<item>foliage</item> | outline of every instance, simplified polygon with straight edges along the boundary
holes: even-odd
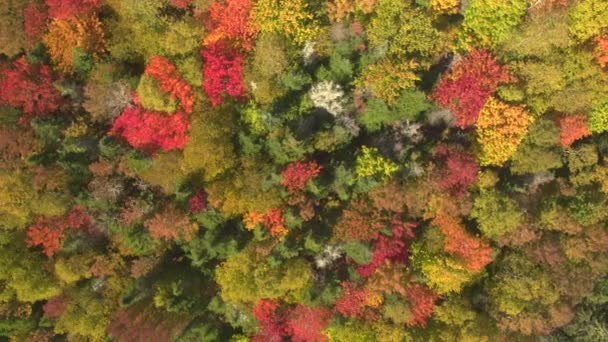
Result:
[[[45,65],[36,65],[30,64],[23,56],[14,62],[12,68],[6,68],[0,69],[0,101],[4,104],[21,108],[24,114],[38,116],[48,114],[54,112],[58,108],[61,101],[60,93],[53,86],[54,78],[49,67]]]
[[[486,50],[472,50],[464,59],[459,62],[451,69],[447,75],[442,78],[434,92],[434,99],[438,104],[451,110],[456,120],[455,125],[463,129],[475,124],[481,111],[488,100],[499,84],[508,81],[508,74],[505,68],[499,64],[494,56]]]
[[[104,33],[102,24],[95,14],[71,19],[53,19],[49,25],[49,29],[42,39],[48,50],[52,60],[57,69],[64,73],[71,73],[75,71],[74,49],[79,49],[91,55],[95,58],[99,58],[100,54],[104,51]]]
[[[301,0],[261,0],[256,2],[253,13],[255,22],[258,26],[261,32],[282,34],[288,37],[296,44],[302,44],[313,39],[319,30],[314,24],[315,17],[308,7],[307,3]]]
[[[523,215],[514,200],[494,190],[482,191],[475,201],[470,216],[476,219],[483,234],[489,238],[495,239],[516,229],[522,223]]]
[[[514,107],[499,101],[491,97],[483,108],[476,125],[476,129],[477,141],[480,145],[481,150],[479,155],[480,165],[484,166],[489,165],[501,165],[513,155],[524,138],[530,124],[532,123],[533,119],[523,107]]]
[[[255,26],[252,13],[253,5],[252,1],[244,0],[226,0],[212,3],[208,9],[209,13],[207,18],[206,27],[209,32],[204,41],[205,45],[213,44],[219,41],[230,42],[233,46],[247,50],[252,49],[254,40],[258,30]]]
[[[295,162],[288,165],[283,171],[281,175],[281,184],[286,187],[290,191],[303,190],[310,179],[317,177],[322,168],[314,161],[305,163],[299,162]]]
[[[507,1],[487,0],[474,0],[469,3],[463,14],[465,18],[463,22],[463,26],[459,38],[459,46],[464,49],[468,50],[473,46],[485,48],[492,48],[505,39],[515,29],[522,19],[528,6],[528,2],[524,0],[511,0]]]
[[[591,132],[588,127],[587,117],[584,115],[571,115],[560,118],[559,123],[561,131],[560,132],[560,141],[563,146],[567,147],[571,145],[575,141],[585,137],[591,135]]]
[[[176,111],[170,115],[166,115],[162,113],[145,111],[141,106],[128,106],[114,122],[109,134],[121,136],[134,147],[143,151],[152,153],[158,150],[169,151],[183,148],[188,139],[187,134],[190,128],[190,124],[187,116],[184,112]]]
[[[357,157],[355,173],[358,178],[371,177],[375,177],[381,179],[388,179],[394,172],[398,170],[398,166],[397,165],[381,156],[376,148],[370,148],[366,146],[362,146],[361,151],[362,153]]]
[[[217,106],[223,102],[222,94],[225,92],[229,96],[237,98],[242,98],[245,94],[245,87],[243,83],[243,58],[238,51],[228,47],[222,42],[216,42],[201,50],[201,54],[205,62],[203,69],[204,80],[203,88],[209,97],[213,106]]]

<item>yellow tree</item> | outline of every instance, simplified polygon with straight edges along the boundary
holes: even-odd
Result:
[[[534,120],[522,106],[512,106],[502,102],[494,98],[490,98],[486,103],[480,114],[477,124],[476,134],[478,142],[480,146],[479,161],[482,166],[500,166],[510,158],[515,152],[525,136],[530,125]]]
[[[74,70],[74,49],[77,48],[86,53],[91,54],[94,58],[98,58],[100,53],[104,51],[104,33],[102,24],[95,14],[67,20],[54,19],[49,26],[49,31],[43,38],[43,42],[47,47],[52,60],[57,69],[65,73],[72,73]]]

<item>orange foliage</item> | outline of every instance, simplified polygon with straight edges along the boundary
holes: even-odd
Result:
[[[191,223],[188,217],[177,209],[174,205],[169,205],[159,212],[152,218],[145,221],[144,224],[149,231],[151,236],[155,239],[172,240],[183,239],[187,241],[191,240],[198,230],[198,226],[194,223]]]
[[[445,236],[444,243],[444,248],[446,252],[451,253],[462,259],[467,269],[477,272],[481,271],[484,267],[492,261],[492,250],[488,243],[484,242],[479,238],[473,237],[468,233],[465,228],[459,220],[450,216],[438,215],[433,220],[433,224],[439,227]]]
[[[258,224],[261,224],[265,226],[273,237],[278,237],[286,235],[288,231],[285,226],[284,219],[282,215],[282,209],[278,208],[270,209],[265,212],[251,212],[246,214],[243,219],[245,224],[246,229],[251,230],[255,229]]]
[[[562,145],[568,147],[575,141],[584,137],[589,136],[592,134],[588,127],[587,118],[585,115],[573,115],[569,116],[565,116],[559,119],[559,123],[561,131],[560,134],[560,141]]]
[[[47,47],[52,60],[58,69],[65,73],[72,73],[74,64],[73,53],[73,48],[79,48],[86,52],[91,54],[95,59],[105,50],[103,25],[96,15],[90,14],[85,16],[65,20],[57,19],[52,20],[49,26],[49,32],[43,38],[43,42]]]

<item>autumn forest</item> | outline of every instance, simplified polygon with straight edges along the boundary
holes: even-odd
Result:
[[[283,342],[520,342],[608,341],[608,0],[0,0],[0,340],[14,342]]]

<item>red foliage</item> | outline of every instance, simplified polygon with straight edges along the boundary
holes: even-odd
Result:
[[[42,36],[46,30],[47,23],[48,19],[48,15],[47,8],[41,3],[31,2],[24,11],[24,27],[30,47],[34,45]]]
[[[277,309],[279,308],[279,304],[275,301],[267,299],[261,299],[255,306],[252,311],[254,317],[258,320],[260,329],[259,333],[250,341],[255,342],[279,342],[283,340],[282,338],[286,333],[285,328],[281,320],[282,316],[277,313]]]
[[[159,341],[174,341],[176,336],[180,336],[192,320],[187,314],[171,312],[155,308],[149,301],[140,301],[135,304],[125,308],[120,308],[112,314],[111,320],[107,330],[108,334],[113,340],[122,342]]]
[[[43,307],[44,315],[49,318],[57,318],[61,316],[65,311],[70,301],[68,297],[64,295],[59,295],[61,296],[54,297],[50,299],[45,303]]]
[[[409,326],[418,326],[425,327],[427,320],[432,314],[435,306],[435,301],[440,297],[432,289],[420,284],[414,284],[407,288],[407,296],[411,305],[412,319],[406,324]]]
[[[341,285],[343,290],[341,296],[335,301],[335,309],[341,314],[346,317],[370,320],[375,320],[377,315],[371,310],[369,304],[370,294],[368,290],[361,288],[355,288],[351,282],[342,282]]]
[[[571,115],[559,118],[559,123],[561,131],[560,134],[560,141],[562,145],[568,147],[575,141],[584,137],[592,135],[588,127],[587,118],[585,115]]]
[[[62,240],[67,229],[74,230],[79,230],[85,228],[90,230],[92,222],[90,218],[82,207],[76,206],[71,212],[63,216],[48,218],[38,218],[33,225],[28,227],[26,243],[28,247],[38,246],[42,246],[44,254],[51,258],[61,247]]]
[[[317,177],[322,168],[314,161],[306,163],[300,162],[294,162],[288,165],[281,175],[282,177],[281,184],[286,187],[289,191],[300,190],[304,189],[309,179]]]
[[[171,0],[172,5],[178,8],[182,9],[186,9],[191,2],[193,0]]]
[[[254,26],[254,21],[252,11],[253,5],[251,0],[221,0],[212,3],[209,7],[209,13],[206,23],[206,27],[210,34],[205,39],[205,45],[214,44],[221,40],[230,43],[236,48],[242,48],[246,50],[251,50],[253,46],[253,42],[258,31],[258,28]]]
[[[321,308],[314,308],[301,304],[299,304],[289,312],[287,316],[286,327],[285,326],[286,331],[291,337],[291,341],[296,342],[316,342],[327,341],[327,336],[322,333],[323,330],[327,328],[331,320],[331,313],[329,310]]]
[[[195,194],[189,199],[190,209],[190,213],[192,214],[196,214],[201,212],[207,209],[207,199],[208,195],[204,192],[199,190],[197,190]]]
[[[388,217],[378,210],[370,207],[365,200],[361,200],[351,202],[350,209],[344,209],[341,217],[335,227],[334,235],[341,240],[348,240],[371,241],[377,239],[379,235],[379,231],[391,223],[393,217]]]
[[[79,14],[97,10],[103,5],[102,0],[46,0],[46,3],[49,8],[49,16],[52,18],[62,19],[66,19],[71,18]]]
[[[180,111],[177,111],[169,115],[161,113],[147,111],[139,106],[128,106],[114,122],[109,134],[123,137],[132,146],[140,150],[151,153],[155,153],[158,149],[166,151],[182,149],[188,141],[188,134],[190,127],[190,123],[186,114]]]
[[[374,248],[372,260],[369,264],[357,267],[356,270],[362,277],[368,277],[386,260],[397,261],[395,262],[405,263],[409,256],[409,252],[407,248],[409,244],[415,237],[414,228],[416,228],[416,224],[412,223],[405,223],[395,220],[391,230],[393,236],[380,235],[374,245]]]
[[[608,36],[601,36],[603,37],[598,37],[596,40],[597,44],[598,44],[595,50],[595,56],[599,64],[603,67],[604,67],[608,66]]]
[[[244,219],[245,225],[247,229],[252,230],[259,224],[266,226],[270,232],[271,235],[276,237],[285,235],[288,232],[285,226],[282,209],[278,208],[270,209],[263,213],[257,212],[251,212],[245,215]]]
[[[442,215],[438,215],[433,220],[433,224],[439,227],[445,236],[444,243],[444,250],[461,258],[467,269],[478,272],[482,270],[486,265],[492,262],[492,249],[487,242],[483,242],[480,238],[470,236],[467,232],[465,228],[458,220],[448,216]]]
[[[194,96],[190,85],[182,78],[174,65],[166,58],[158,56],[152,56],[144,73],[156,79],[159,83],[159,89],[164,92],[167,92],[171,98],[176,98],[179,100],[183,110],[187,113],[192,113],[192,108],[194,101]]]
[[[0,103],[15,107],[21,108],[24,114],[36,115],[39,116],[53,112],[58,108],[62,98],[58,90],[53,87],[54,80],[51,75],[51,69],[45,65],[33,65],[28,63],[25,57],[21,57],[14,62],[12,68],[0,68]]]
[[[444,166],[439,173],[439,187],[444,190],[455,196],[461,196],[467,191],[468,187],[476,181],[479,168],[475,158],[472,154],[448,147],[444,145],[439,145],[435,150],[435,156],[444,160]]]
[[[245,86],[243,80],[243,68],[244,58],[236,50],[226,47],[222,41],[208,45],[205,49],[201,50],[201,54],[205,62],[203,67],[204,79],[203,87],[210,99],[213,106],[217,106],[223,102],[222,94],[225,93],[230,96],[239,99],[245,96]]]
[[[455,125],[463,129],[475,124],[481,110],[489,97],[496,89],[500,83],[509,81],[509,76],[505,67],[501,66],[490,52],[481,50],[474,50],[441,79],[433,94],[433,98],[438,104],[451,110],[456,120]]]

